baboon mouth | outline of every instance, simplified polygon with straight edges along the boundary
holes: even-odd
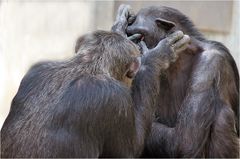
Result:
[[[138,47],[138,49],[139,49],[141,54],[143,54],[143,53],[140,42],[144,40],[144,36],[141,34],[132,34],[134,35],[130,35],[129,34],[128,39],[135,43]]]

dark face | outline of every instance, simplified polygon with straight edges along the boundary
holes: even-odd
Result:
[[[142,35],[143,36],[142,38],[143,40],[146,44],[149,49],[154,48],[158,43],[161,39],[165,38],[167,32],[175,26],[175,23],[168,21],[164,19],[160,18],[159,14],[147,8],[144,8],[139,11],[134,22],[128,26],[127,31],[128,36],[132,35],[137,33]]]

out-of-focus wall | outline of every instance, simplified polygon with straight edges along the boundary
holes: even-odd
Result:
[[[7,116],[12,98],[15,96],[21,80],[32,64],[44,60],[48,60],[63,59],[69,57],[73,54],[75,42],[78,36],[97,29],[103,29],[111,26],[113,17],[113,2],[99,2],[83,0],[78,1],[74,0],[49,0],[45,1],[41,0],[34,1],[26,0],[4,0],[0,2],[0,127]]]
[[[228,33],[210,32],[203,32],[205,36],[209,39],[214,40],[221,42],[226,46],[228,47],[236,62],[238,66],[238,70],[240,67],[240,17],[240,1],[234,1],[233,3],[233,7],[231,24],[231,28]],[[218,11],[221,12],[221,10]]]
[[[111,1],[63,0],[39,0],[35,1],[25,0],[0,0],[0,128],[7,115],[10,107],[11,101],[17,91],[21,80],[31,65],[39,61],[45,60],[64,59],[69,57],[73,54],[75,41],[78,36],[97,29],[109,30],[114,21],[114,8],[115,2]],[[234,1],[233,6],[231,30],[227,33],[208,32],[204,32],[205,35],[211,39],[223,42],[230,50],[232,52],[235,59],[239,65],[240,42],[239,44],[240,32],[240,1]],[[137,0],[135,3],[139,3]]]

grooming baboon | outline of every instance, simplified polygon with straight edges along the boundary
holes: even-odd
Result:
[[[135,80],[134,91],[130,90],[132,80],[139,69],[140,65],[137,59],[139,52],[136,45],[129,40],[116,33],[101,31],[97,31],[93,33],[85,35],[78,40],[77,54],[70,59],[60,62],[45,62],[37,64],[30,69],[21,82],[17,95],[13,99],[10,112],[5,122],[1,131],[1,157],[19,157],[24,158],[31,157],[73,157],[136,157],[140,155],[144,146],[144,141],[149,132],[153,118],[155,98],[153,98],[160,90],[152,89],[160,84],[158,78],[163,67],[176,57],[174,56],[179,48],[171,46],[183,42],[183,34],[178,32],[174,33],[163,40],[151,51],[142,60],[142,66]]]

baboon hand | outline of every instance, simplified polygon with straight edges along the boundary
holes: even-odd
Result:
[[[167,36],[158,43],[156,47],[152,49],[148,49],[146,45],[142,40],[140,43],[140,47],[142,52],[144,56],[150,56],[150,57],[154,56],[155,60],[166,69],[167,68],[169,67],[170,62],[174,62],[177,60],[179,53],[180,53],[187,48],[190,41],[190,37],[187,35],[183,35],[185,34],[181,31],[175,31],[175,32]]]
[[[135,15],[133,11],[129,5],[122,4],[118,9],[117,15],[116,18],[116,22],[115,20],[114,24],[111,29],[114,32],[116,32],[124,36],[125,37],[127,37],[126,30],[127,26],[135,20]]]

